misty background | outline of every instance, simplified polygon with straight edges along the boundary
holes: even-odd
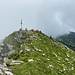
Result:
[[[23,29],[27,28],[30,29],[38,29],[40,30],[49,36],[53,35],[51,36],[55,37],[62,34],[67,33],[70,31],[75,31],[75,1],[73,0],[0,0],[0,40],[3,39],[11,33],[15,31],[18,31],[20,28],[20,22],[22,18],[23,22]]]

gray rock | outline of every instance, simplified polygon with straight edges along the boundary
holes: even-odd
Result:
[[[9,71],[5,71],[5,75],[14,75]]]
[[[11,66],[21,64],[25,62],[21,61],[12,61],[9,65]]]

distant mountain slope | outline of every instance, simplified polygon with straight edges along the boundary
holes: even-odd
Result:
[[[75,51],[75,32],[69,32],[71,33],[67,34],[57,37],[57,39],[56,40],[66,45],[70,48]]]
[[[16,52],[14,53],[8,53],[9,57],[8,55],[8,58],[12,59],[6,62],[6,63],[9,67],[10,68],[12,73],[15,75],[75,75],[75,52],[71,50],[67,47],[61,43],[60,43],[44,34],[40,31],[36,30],[37,31],[33,30],[21,30],[23,31],[18,31],[13,33],[4,39],[4,44],[8,44],[9,50],[9,52],[13,50]],[[23,61],[24,63],[11,66],[10,65],[12,61],[12,60],[19,61]]]

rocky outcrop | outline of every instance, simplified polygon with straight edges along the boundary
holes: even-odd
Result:
[[[4,63],[5,64],[0,64],[0,75],[13,75],[13,73],[9,71],[12,71],[6,67],[8,66]]]
[[[12,62],[8,65],[11,66],[18,65],[24,63],[23,61],[10,61]]]
[[[8,64],[4,63],[2,64],[0,64],[0,75],[14,75],[11,71],[11,69],[8,69]],[[9,64],[9,66],[12,66],[22,64],[25,62],[21,61],[16,61],[12,60]]]

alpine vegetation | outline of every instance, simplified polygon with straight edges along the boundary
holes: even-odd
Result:
[[[38,30],[32,30],[34,29],[29,30],[25,29],[27,30],[22,30],[14,32],[7,37],[3,40],[3,44],[4,44],[3,46],[4,48],[6,44],[6,46],[8,51],[6,56],[8,59],[9,60],[5,62],[7,66],[14,75],[75,75],[75,53],[74,51],[70,49],[66,46],[61,43],[58,42],[52,38],[49,37],[40,31]]]

